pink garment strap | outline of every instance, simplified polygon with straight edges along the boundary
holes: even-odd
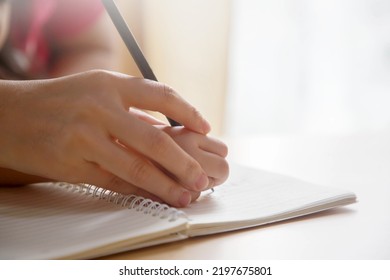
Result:
[[[99,0],[12,0],[12,21],[10,34],[13,51],[11,55],[16,63],[22,71],[31,76],[44,75],[49,65],[52,53],[51,47],[51,43],[56,41],[67,40],[81,33],[94,23],[104,11],[104,8]]]
[[[97,20],[104,11],[104,7],[101,2],[101,0],[56,0],[57,6],[50,20],[49,26],[47,26],[47,30],[53,38],[58,39],[62,39],[74,36],[82,32],[86,29],[93,23]]]
[[[28,59],[31,63],[29,71],[35,72],[40,71],[47,61],[49,57],[49,51],[47,43],[43,33],[44,28],[43,28],[50,18],[55,8],[57,2],[50,0],[32,0],[31,8],[32,12],[31,13],[32,15],[30,25],[30,29],[27,35],[26,40],[23,47],[23,50]]]

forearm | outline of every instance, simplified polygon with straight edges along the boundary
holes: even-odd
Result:
[[[49,180],[44,178],[30,175],[19,172],[6,167],[12,165],[8,159],[7,151],[10,151],[5,147],[8,147],[5,141],[7,133],[6,124],[8,117],[9,113],[18,101],[19,95],[22,93],[20,88],[24,88],[26,86],[26,82],[14,81],[6,81],[2,80],[0,83],[0,129],[3,133],[2,137],[2,141],[0,141],[0,147],[5,150],[1,150],[0,159],[0,185],[20,185],[24,184],[40,182]],[[17,127],[17,120],[14,120],[13,125]],[[17,85],[22,85],[20,87]]]

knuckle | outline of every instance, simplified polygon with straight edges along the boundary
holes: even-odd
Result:
[[[170,143],[169,138],[167,134],[157,129],[153,129],[148,132],[147,138],[149,143],[148,144],[150,150],[156,157],[160,157],[165,155],[168,149],[168,147]]]
[[[107,70],[99,69],[94,69],[96,70],[91,70],[86,73],[88,79],[83,80],[88,84],[85,85],[88,90],[86,91],[93,91],[91,95],[90,94],[91,97],[96,99],[96,98],[105,96],[110,95],[109,93],[113,92],[116,87],[116,81],[118,77],[112,72],[111,72]]]
[[[183,165],[183,170],[182,174],[183,178],[190,179],[194,178],[195,176],[193,175],[198,174],[200,174],[201,169],[198,163],[194,160],[188,160],[184,162],[183,161],[182,167]]]
[[[165,84],[162,84],[162,92],[163,98],[169,102],[174,101],[178,96],[176,92],[175,92],[173,88]]]
[[[106,70],[100,69],[94,69],[86,72],[90,77],[90,78],[96,82],[97,80],[97,82],[102,81],[106,81],[104,80],[109,79],[113,76],[111,72]]]
[[[165,105],[172,105],[175,103],[177,103],[178,95],[173,88],[165,84],[154,82],[152,85],[152,91],[155,95],[159,97],[161,103],[163,103]]]
[[[115,175],[111,174],[108,178],[106,185],[107,188],[113,190],[113,191],[117,191],[121,189],[124,184],[124,181]]]
[[[147,162],[141,158],[136,158],[130,163],[129,168],[129,172],[128,172],[131,181],[140,186],[144,185],[149,175],[149,166]]]
[[[172,199],[176,199],[176,198],[178,195],[178,191],[179,187],[177,185],[173,184],[172,184],[167,187],[167,197],[171,198]]]
[[[168,203],[174,205],[176,205],[178,201],[181,197],[183,194],[183,193],[185,190],[182,185],[176,182],[173,183],[168,185],[166,189],[165,188],[165,192],[164,196],[165,198],[164,200]]]

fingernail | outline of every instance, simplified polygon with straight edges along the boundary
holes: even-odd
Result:
[[[196,182],[196,186],[197,190],[204,190],[208,185],[208,177],[207,175],[203,173],[198,179]]]
[[[190,204],[191,200],[191,194],[188,192],[186,191],[182,193],[179,199],[179,203],[180,207],[185,207]]]

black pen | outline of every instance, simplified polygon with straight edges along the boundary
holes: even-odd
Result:
[[[134,60],[141,73],[145,79],[153,80],[158,81],[150,66],[147,61],[140,48],[131,31],[116,5],[114,0],[101,0],[106,10],[115,26],[126,46]],[[171,126],[181,126],[181,124],[172,119],[167,117],[168,121]],[[214,192],[214,188],[211,188],[212,192]]]
[[[115,0],[101,0],[106,10],[115,26],[126,46],[131,55],[144,78],[151,80],[158,81],[141,50],[136,40],[126,22],[122,16],[114,1]],[[167,117],[168,120],[171,126],[181,126],[181,124]]]

